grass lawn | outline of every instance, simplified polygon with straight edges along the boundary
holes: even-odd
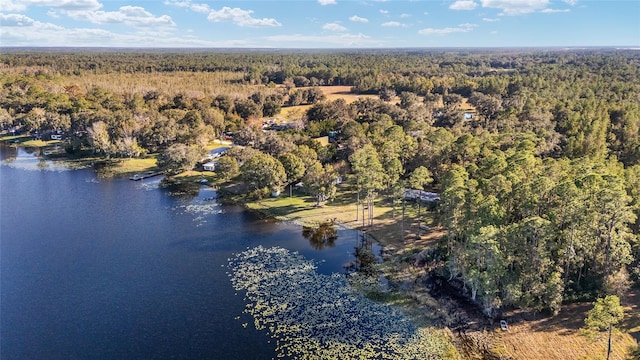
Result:
[[[31,139],[21,142],[20,141],[20,145],[26,147],[34,147],[39,148],[46,147],[59,144],[62,142],[58,140],[54,140],[48,141],[37,139]]]
[[[157,160],[155,156],[151,156],[153,157],[141,158],[118,159],[114,161],[113,167],[118,173],[122,174],[137,173],[158,170],[157,165]]]
[[[299,105],[297,106],[292,106],[282,107],[280,113],[276,117],[283,120],[288,121],[292,121],[297,120],[303,117],[306,113],[313,105]]]
[[[206,150],[209,151],[219,148],[227,148],[231,147],[231,142],[227,141],[226,142],[224,141],[216,140],[207,144],[205,147]]]
[[[364,229],[373,236],[383,245],[396,249],[413,243],[416,247],[421,243],[426,243],[427,239],[434,240],[434,234],[441,236],[442,234],[435,225],[435,213],[427,212],[423,206],[421,210],[422,224],[427,224],[432,228],[428,231],[421,231],[421,238],[417,239],[418,230],[417,207],[411,203],[406,203],[405,211],[404,234],[402,230],[402,209],[400,204],[395,209],[381,197],[374,204],[374,220],[372,226],[363,225],[362,208],[356,206],[356,193],[344,188],[339,191],[335,199],[318,207],[314,198],[294,190],[293,196],[289,198],[289,191],[287,187],[279,197],[264,199],[247,203],[248,208],[262,212],[281,220],[291,221],[305,225],[313,225],[330,220],[334,220],[350,228],[359,229]]]
[[[27,135],[6,135],[0,137],[0,142],[4,142],[15,145],[26,147],[40,148],[45,147],[57,145],[63,143],[59,140],[45,140],[35,139],[31,136]]]

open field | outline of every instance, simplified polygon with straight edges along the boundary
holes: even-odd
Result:
[[[313,106],[311,105],[297,105],[299,106],[294,106],[282,107],[281,112],[275,117],[286,121],[294,121],[303,118],[308,110]]]
[[[320,86],[319,88],[326,97],[325,102],[332,101],[339,99],[344,99],[348,105],[349,104],[361,98],[380,98],[376,95],[365,95],[355,94],[350,92],[351,88],[350,86]],[[281,112],[275,117],[285,121],[294,121],[304,117],[306,113],[313,105],[299,105],[297,106],[290,106],[282,107]],[[304,89],[303,87],[298,89]]]
[[[402,210],[400,205],[395,209],[382,199],[377,200],[374,207],[374,222],[372,226],[363,226],[362,208],[356,206],[356,196],[354,192],[347,190],[341,190],[335,199],[317,207],[315,198],[298,192],[294,189],[293,196],[289,198],[289,188],[286,188],[279,197],[269,198],[247,203],[247,207],[253,210],[259,211],[281,220],[290,221],[304,225],[314,225],[330,220],[334,220],[350,228],[365,230],[373,236],[383,245],[395,249],[411,244],[415,241],[418,233],[417,207],[407,202],[405,210],[404,235],[402,229]],[[423,224],[431,225],[433,221],[433,214],[427,212],[422,208]],[[422,231],[423,238],[431,238],[433,233],[438,233],[434,228],[428,232]]]
[[[348,105],[349,104],[359,99],[364,98],[373,98],[377,99],[380,97],[377,95],[363,94],[359,94],[351,93],[351,86],[321,86],[320,88],[323,93],[326,97],[328,101],[333,101],[339,99],[344,99]]]
[[[578,303],[564,306],[559,315],[551,318],[541,318],[530,320],[517,320],[510,324],[508,333],[495,329],[496,345],[495,351],[501,355],[515,359],[529,359],[533,360],[564,359],[568,360],[605,358],[607,349],[607,333],[603,331],[598,338],[593,341],[580,334],[580,328],[584,326],[584,320],[592,307],[592,303]],[[621,300],[625,308],[625,318],[621,325],[622,331],[614,331],[612,338],[612,348],[610,360],[627,360],[630,347],[638,344],[637,340],[640,336],[640,293],[637,289],[631,291],[628,296]]]

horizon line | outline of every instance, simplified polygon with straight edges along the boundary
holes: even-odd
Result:
[[[337,51],[349,52],[353,51],[392,50],[482,50],[501,49],[524,50],[538,50],[542,49],[565,50],[595,50],[599,49],[616,50],[640,50],[640,45],[619,46],[613,45],[567,46],[447,46],[427,47],[423,46],[405,47],[364,47],[352,48],[330,47],[315,48],[295,47],[156,47],[134,46],[43,46],[21,45],[0,45],[0,49],[59,50],[71,50],[75,49],[98,50],[125,50],[164,51],[168,50],[187,51],[199,50],[250,51]]]

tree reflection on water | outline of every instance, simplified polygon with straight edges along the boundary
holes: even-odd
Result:
[[[313,248],[317,250],[321,250],[326,248],[333,247],[337,238],[337,230],[333,221],[330,220],[325,222],[321,223],[316,227],[304,226],[303,227],[302,233],[305,238],[309,240],[310,244]]]

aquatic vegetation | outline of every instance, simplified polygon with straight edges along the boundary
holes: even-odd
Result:
[[[203,204],[193,204],[185,205],[182,207],[186,213],[197,215],[207,215],[218,214],[222,212],[220,205],[216,203],[205,203]]]
[[[416,326],[410,317],[391,305],[373,302],[351,288],[344,276],[339,274],[327,275],[319,274],[313,262],[305,259],[297,253],[279,247],[267,248],[261,246],[244,251],[229,260],[231,282],[236,290],[245,290],[248,302],[246,312],[252,315],[256,329],[267,329],[278,345],[276,349],[279,357],[318,359],[443,359],[458,357],[452,346],[438,330]]]
[[[146,191],[152,191],[156,190],[161,187],[160,186],[160,181],[162,180],[158,178],[154,179],[139,181],[136,182],[136,188]]]
[[[59,172],[72,170],[82,168],[82,166],[75,166],[71,163],[60,161],[48,161],[29,154],[22,154],[16,157],[6,159],[0,162],[0,165],[6,166],[22,170],[35,171],[52,171]]]

